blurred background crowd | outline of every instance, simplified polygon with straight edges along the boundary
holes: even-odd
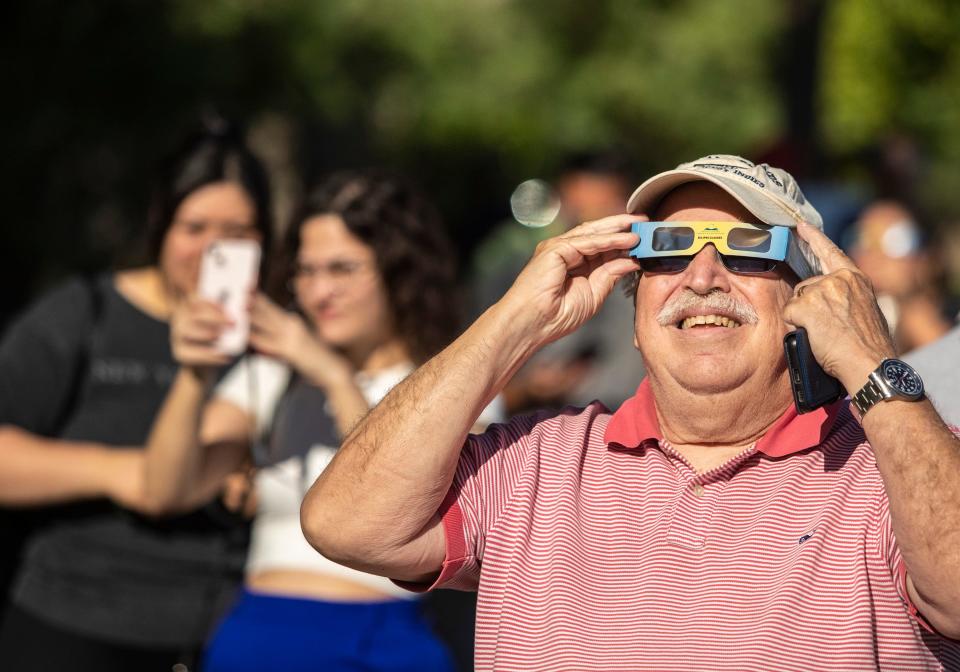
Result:
[[[942,0],[637,1],[627,0],[482,0],[394,2],[351,0],[342,2],[223,0],[134,3],[109,0],[58,3],[14,2],[6,20],[3,53],[6,221],[0,257],[0,327],[7,328],[37,299],[71,277],[164,263],[158,246],[173,229],[173,211],[156,223],[157,186],[170,178],[159,170],[197,129],[249,149],[270,187],[260,195],[254,176],[239,180],[256,207],[249,223],[264,244],[297,227],[272,271],[314,328],[318,322],[292,282],[305,272],[298,256],[310,217],[334,213],[375,261],[385,284],[393,282],[368,234],[377,235],[375,224],[356,225],[334,193],[310,212],[310,197],[347,179],[342,171],[376,168],[430,200],[429,215],[395,183],[355,206],[376,219],[377,207],[412,210],[409,239],[434,253],[434,280],[450,286],[445,322],[418,352],[408,333],[396,335],[404,366],[421,362],[465,321],[501,297],[538,242],[584,220],[622,212],[628,194],[647,176],[704,154],[729,152],[791,171],[824,218],[826,231],[869,276],[902,353],[936,342],[956,326],[960,302],[960,4]],[[644,371],[632,345],[631,304],[619,294],[583,330],[543,350],[509,385],[491,419],[540,407],[600,399],[613,409],[634,390]],[[440,595],[431,617],[462,670],[470,667],[471,602]],[[25,549],[40,523],[9,496],[0,510],[8,548]],[[0,582],[7,592],[21,569],[21,552],[6,552]],[[357,374],[369,363],[347,341],[339,345]],[[229,523],[215,528],[227,546],[245,544]],[[385,305],[407,305],[391,294]],[[322,431],[335,434],[338,418]]]

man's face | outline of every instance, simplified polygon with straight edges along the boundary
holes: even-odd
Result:
[[[585,222],[624,212],[624,205],[629,195],[629,185],[625,179],[615,175],[584,172],[574,172],[563,176],[558,183],[558,189],[563,208],[563,215],[568,222],[569,228]]]
[[[761,275],[739,275],[726,270],[713,245],[706,245],[693,259],[684,271],[673,274],[642,274],[638,282],[636,300],[635,340],[652,378],[664,382],[673,381],[688,391],[704,394],[714,394],[749,384],[758,385],[758,394],[785,370],[782,340],[789,328],[782,318],[783,307],[792,295],[793,275],[785,268]],[[669,194],[650,218],[657,221],[738,221],[761,223],[726,192],[706,181],[684,184]]]
[[[919,232],[910,213],[896,203],[882,201],[867,208],[856,225],[857,239],[851,251],[852,259],[871,281],[877,294],[887,294],[898,298],[907,296],[931,282],[934,265],[920,244]]]

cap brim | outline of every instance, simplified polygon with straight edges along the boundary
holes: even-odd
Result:
[[[797,222],[794,215],[787,208],[747,187],[738,184],[732,181],[695,171],[676,169],[659,174],[649,179],[638,187],[629,198],[627,204],[627,213],[632,214],[640,213],[649,214],[669,192],[686,183],[698,181],[706,181],[714,184],[729,194],[763,223],[791,227],[795,227]]]

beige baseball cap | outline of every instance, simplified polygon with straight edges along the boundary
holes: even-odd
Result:
[[[756,164],[739,156],[718,154],[704,157],[691,162],[681,164],[675,169],[660,173],[643,182],[627,200],[627,213],[651,213],[668,193],[682,184],[697,181],[708,181],[722,188],[765,224],[795,228],[800,220],[822,230],[823,222],[819,212],[807,201],[795,179],[786,171],[764,163]],[[790,264],[801,278],[820,273],[819,261],[805,243],[795,236],[790,239],[796,242],[798,252],[809,267],[803,270],[800,258]]]

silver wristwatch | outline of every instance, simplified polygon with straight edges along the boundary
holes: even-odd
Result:
[[[895,399],[910,401],[917,401],[923,398],[924,390],[922,379],[912,367],[898,359],[884,359],[879,367],[869,375],[867,383],[853,396],[853,402],[862,418],[870,408],[880,402]]]

